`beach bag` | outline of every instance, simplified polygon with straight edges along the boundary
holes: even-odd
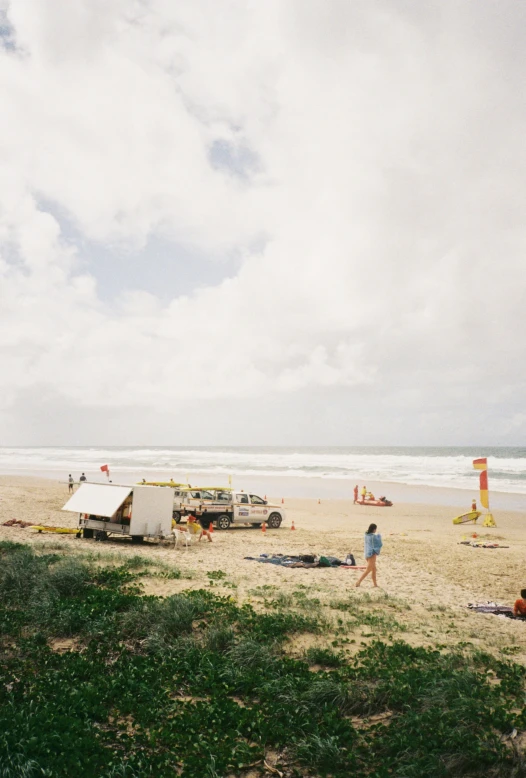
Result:
[[[319,565],[319,567],[331,567],[331,563],[330,562],[326,557],[322,556],[321,556],[318,563]]]

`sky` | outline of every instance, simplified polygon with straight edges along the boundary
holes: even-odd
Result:
[[[525,439],[526,209],[526,4],[512,0],[427,0],[223,0],[0,0],[0,445],[522,445]]]

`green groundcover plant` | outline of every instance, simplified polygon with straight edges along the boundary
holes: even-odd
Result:
[[[39,555],[23,545],[0,543],[0,778],[43,776],[54,778],[169,777],[218,778],[265,770],[264,760],[270,751],[284,776],[357,776],[413,778],[451,776],[526,777],[526,762],[507,734],[525,727],[524,667],[465,649],[452,652],[415,648],[403,642],[387,644],[377,640],[350,660],[327,649],[310,650],[303,661],[286,656],[287,639],[294,634],[321,631],[319,620],[292,612],[256,613],[251,607],[203,590],[161,598],[141,595],[139,565],[99,568],[62,554]]]

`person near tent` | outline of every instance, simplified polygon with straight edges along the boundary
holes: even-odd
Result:
[[[199,537],[200,542],[203,536],[207,536],[209,542],[213,542],[212,541],[210,530],[211,519],[207,512],[205,507],[203,511],[199,517],[199,523],[201,526],[201,533]]]
[[[68,479],[68,493],[72,493],[74,489],[73,490],[74,484],[74,480],[71,474],[69,474]]]
[[[87,479],[84,472],[83,472],[80,477],[79,480],[80,483],[86,482],[87,480]]]

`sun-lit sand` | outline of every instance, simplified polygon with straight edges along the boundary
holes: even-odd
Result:
[[[300,591],[319,600],[324,614],[339,615],[328,603],[356,597],[366,601],[373,613],[393,612],[402,631],[392,635],[416,644],[448,644],[466,641],[490,650],[511,650],[515,658],[526,663],[526,623],[468,612],[464,607],[468,602],[494,600],[511,605],[526,584],[524,514],[512,511],[495,511],[497,529],[452,524],[452,517],[470,508],[464,504],[455,508],[425,504],[397,504],[390,508],[367,508],[345,500],[284,499],[288,517],[281,528],[263,533],[258,529],[243,526],[213,534],[213,543],[202,542],[187,549],[147,542],[138,546],[119,538],[102,543],[65,536],[39,534],[30,529],[0,526],[0,539],[31,543],[37,546],[56,546],[91,554],[144,555],[179,567],[188,577],[177,580],[149,577],[144,579],[145,592],[166,595],[188,588],[211,587],[208,572],[222,570],[227,577],[213,581],[213,591],[251,601],[256,606],[263,599]],[[60,511],[67,498],[67,486],[50,480],[6,476],[0,477],[0,524],[11,518],[51,525],[76,527],[77,516]],[[350,551],[363,565],[363,533],[371,521],[376,523],[385,543],[378,565],[379,589],[374,589],[369,578],[356,590],[357,571],[341,569],[286,569],[243,559],[266,552],[330,554],[342,558]],[[510,548],[479,549],[458,544],[463,538],[476,532],[480,539],[490,538]],[[358,633],[359,643],[374,634],[374,627],[366,635]],[[292,519],[297,530],[290,531]]]

